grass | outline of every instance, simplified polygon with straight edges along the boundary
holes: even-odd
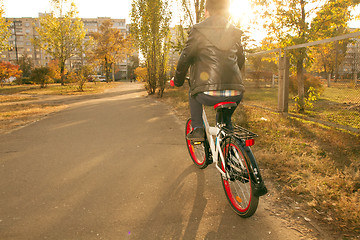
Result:
[[[30,100],[34,100],[36,98],[29,96],[30,97],[25,96],[21,96],[5,95],[0,95],[0,103],[7,103],[18,102]]]
[[[56,105],[38,104],[18,104],[14,105],[0,106],[0,133],[5,133],[13,129],[27,124],[35,121],[49,114],[66,108],[64,105],[60,106]]]
[[[360,221],[360,207],[358,203],[360,195],[360,135],[342,132],[310,122],[302,121],[297,119],[285,117],[281,115],[253,108],[249,110],[250,127],[261,135],[257,149],[258,157],[265,166],[275,173],[271,177],[276,181],[282,183],[282,190],[304,204],[320,213],[317,217],[322,220],[331,219],[336,222],[338,227],[359,231]],[[260,121],[260,116],[269,121]]]
[[[338,87],[333,87],[329,88],[325,88],[325,90],[321,97],[322,99],[342,104],[347,103],[351,104],[352,103],[360,103],[360,88],[339,87]]]
[[[246,105],[238,108],[233,117],[233,122],[247,127],[260,135],[253,149],[261,167],[265,167],[267,169],[265,178],[276,182],[279,186],[279,190],[285,198],[280,200],[287,201],[285,196],[289,196],[297,201],[302,208],[302,213],[309,214],[320,221],[330,225],[334,225],[338,230],[360,233],[360,135],[334,129],[315,123],[297,119],[259,108]],[[165,93],[164,100],[171,104],[182,117],[189,116],[187,104],[187,90],[183,88],[179,90],[171,89]],[[256,97],[261,104],[269,99],[270,94],[262,94],[258,92],[255,98],[255,95],[245,98],[244,102],[256,102]],[[267,92],[275,91],[271,89]]]
[[[313,110],[314,115],[318,118],[325,120],[352,127],[360,129],[360,88],[337,87],[335,88],[325,88],[325,90],[316,104]]]
[[[258,105],[260,101],[261,102],[261,106],[264,107],[275,109],[277,108],[278,104],[277,100],[278,90],[277,88],[246,88],[246,91],[244,97],[244,101],[246,101],[248,105],[249,104],[253,104]]]
[[[314,107],[311,109],[307,109],[302,115],[318,119],[319,120],[326,121],[342,125],[351,127],[356,129],[360,129],[360,88],[348,87],[339,84],[338,86],[330,88],[326,88],[320,97],[318,101],[314,103]],[[272,109],[275,111],[277,110],[277,88],[248,88],[245,93],[244,102],[250,105],[254,105]],[[294,101],[289,98],[289,111],[298,114],[295,109]]]
[[[61,95],[65,97],[73,95],[85,95],[103,92],[106,89],[115,87],[120,83],[109,83],[111,84],[103,83],[87,83],[84,87],[84,91],[79,91],[77,85],[68,85],[62,86],[59,84],[51,84],[44,88],[40,88],[39,86],[31,85],[7,85],[1,88],[0,89],[0,133],[5,133],[20,126],[22,126],[37,120],[53,112],[59,111],[67,107],[66,105],[59,105],[44,103],[40,104],[35,102],[46,95]]]
[[[109,83],[100,82],[96,83],[86,83],[84,86],[83,91],[79,91],[77,84],[68,84],[63,86],[60,84],[49,84],[46,88],[42,88],[37,85],[7,85],[0,89],[0,95],[22,94],[33,95],[85,95],[90,94],[99,93],[105,90],[105,89],[117,86],[120,83]]]

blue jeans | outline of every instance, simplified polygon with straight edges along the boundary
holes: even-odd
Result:
[[[199,93],[193,96],[189,93],[189,101],[192,123],[192,127],[195,128],[202,128],[204,127],[203,123],[202,114],[203,109],[202,106],[205,105],[209,106],[213,106],[221,102],[236,102],[238,105],[242,99],[243,95],[243,94],[235,96],[225,97],[211,96],[203,93]],[[231,117],[236,108],[236,107],[231,108],[231,109],[224,111],[223,115],[223,119],[225,123],[229,122],[231,121]]]

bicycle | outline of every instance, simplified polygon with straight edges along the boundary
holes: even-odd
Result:
[[[214,108],[219,116],[220,121],[216,123],[216,125],[211,128],[208,122],[205,110],[203,107],[203,117],[205,132],[205,141],[201,142],[195,142],[186,139],[187,147],[190,155],[195,165],[201,169],[206,168],[209,164],[213,163],[216,168],[220,173],[222,181],[222,185],[231,208],[240,216],[244,218],[250,217],[256,212],[258,205],[259,197],[267,193],[267,189],[261,176],[259,168],[250,147],[254,144],[254,139],[258,135],[242,127],[235,125],[230,129],[223,122],[223,109],[237,106],[236,102],[221,102],[214,106]],[[186,121],[185,136],[192,130],[191,121],[191,117]]]

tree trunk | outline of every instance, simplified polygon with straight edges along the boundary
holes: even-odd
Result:
[[[65,62],[61,60],[60,65],[60,69],[61,81],[61,85],[64,86],[65,78]]]
[[[298,87],[299,103],[298,101],[299,107],[299,111],[302,112],[305,110],[305,100],[304,102],[305,95],[304,86],[303,69],[303,58],[299,59],[298,58],[297,65],[297,77]]]
[[[196,23],[199,23],[200,19],[200,13],[201,15],[200,11],[199,0],[195,0],[195,9],[196,19]]]
[[[115,82],[115,63],[110,64],[112,65],[111,70],[112,68],[112,81]]]
[[[107,57],[105,55],[105,61],[104,66],[105,70],[104,68],[105,72],[106,82],[109,83],[109,65]]]
[[[303,64],[305,56],[305,49],[299,49],[299,55],[297,61],[297,75],[298,87],[299,103],[298,101],[299,107],[299,111],[302,112],[305,110],[305,103],[304,99],[305,97],[304,84],[303,71],[304,69]],[[305,43],[306,39],[305,40],[306,24],[305,6],[305,2],[304,0],[300,0],[301,8],[301,13],[300,38],[302,43]]]
[[[338,51],[339,43],[337,40],[335,43],[335,52],[336,50],[335,55],[336,53],[335,58],[335,72],[334,81],[337,82],[338,78]]]
[[[157,75],[157,69],[156,52],[156,40],[154,36],[153,39],[152,47],[151,60],[151,67],[150,65],[151,73],[150,82],[151,94],[153,94],[156,92],[157,84],[156,85],[157,81],[156,77]]]

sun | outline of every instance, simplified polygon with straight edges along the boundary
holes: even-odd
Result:
[[[237,21],[244,22],[248,21],[250,16],[252,15],[252,9],[250,4],[248,0],[232,0],[231,2],[230,9],[230,13],[233,18]]]
[[[248,30],[250,34],[251,37],[257,42],[259,42],[266,37],[267,33],[263,27],[262,28],[263,23],[262,19],[256,17],[255,11],[253,9],[249,1],[250,0],[231,0],[230,11],[231,16],[234,21],[238,27],[242,30]],[[258,23],[259,24],[254,24],[254,20],[255,18]]]

